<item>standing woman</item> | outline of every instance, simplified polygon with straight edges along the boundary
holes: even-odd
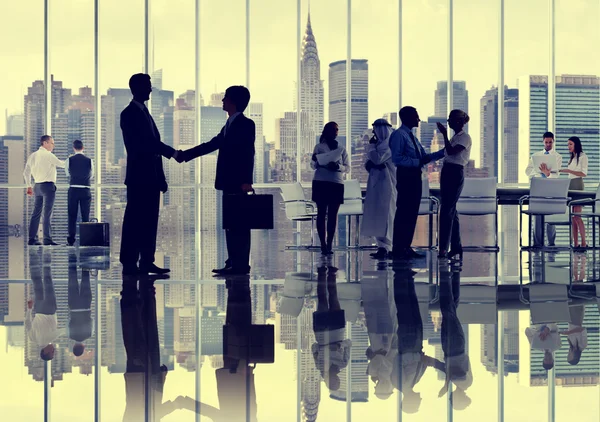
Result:
[[[441,203],[439,219],[439,257],[448,257],[453,258],[458,254],[462,260],[462,247],[458,214],[456,209],[456,205],[464,185],[464,167],[469,161],[472,142],[471,137],[462,129],[470,120],[468,114],[461,110],[451,110],[448,120],[448,124],[455,133],[451,140],[448,140],[447,130],[445,126],[438,122],[437,124],[439,132],[443,135],[445,146],[445,156],[441,173],[440,183]],[[448,254],[449,243],[451,247]]]
[[[570,154],[570,158],[567,169],[561,169],[560,173],[567,173],[570,180],[569,190],[584,190],[584,183],[583,178],[587,176],[588,168],[588,156],[583,152],[581,140],[576,135],[568,139],[568,149]],[[587,248],[585,236],[585,226],[580,216],[573,216],[572,221],[573,244],[575,248]],[[582,211],[582,206],[574,206],[573,210],[576,214]],[[578,243],[578,232],[581,238],[581,243]]]
[[[338,211],[344,199],[343,175],[348,171],[349,165],[348,155],[344,147],[338,144],[336,140],[338,132],[338,125],[334,122],[329,122],[324,127],[319,144],[316,145],[312,156],[311,165],[315,172],[312,184],[312,199],[317,205],[317,230],[320,241],[322,254],[327,255],[332,254],[332,243],[335,235]],[[324,165],[319,164],[318,157],[321,153],[331,156],[331,161]],[[327,233],[326,230],[326,218],[327,220]]]
[[[392,130],[391,126],[386,119],[377,119],[373,124],[373,135],[367,147],[368,160],[365,165],[369,174],[365,199],[363,221],[361,229],[363,236],[375,237],[378,248],[377,252],[370,255],[376,259],[386,259],[392,248],[393,227],[396,208],[396,169],[392,161],[389,140]]]

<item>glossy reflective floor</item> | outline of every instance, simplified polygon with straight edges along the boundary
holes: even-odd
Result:
[[[374,261],[367,251],[339,251],[328,260],[313,252],[279,251],[286,266],[258,266],[255,258],[251,277],[183,279],[118,278],[120,267],[108,249],[54,247],[25,248],[23,263],[28,277],[0,280],[0,363],[3,375],[0,398],[0,408],[8,420],[107,421],[163,420],[270,421],[478,420],[482,417],[510,421],[539,421],[556,420],[599,421],[600,323],[597,283],[600,278],[600,252],[520,252],[515,256],[482,252],[466,252],[462,263],[439,262],[433,252],[410,262]],[[27,318],[28,300],[36,314],[32,322]],[[46,362],[41,357],[42,347],[54,357]],[[57,325],[52,326],[54,300]]]

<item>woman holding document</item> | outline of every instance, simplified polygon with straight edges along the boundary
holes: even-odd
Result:
[[[324,127],[319,143],[315,147],[310,166],[315,170],[312,186],[312,199],[317,205],[317,230],[320,241],[322,254],[327,255],[332,254],[333,239],[335,235],[338,211],[340,206],[343,202],[344,196],[343,174],[347,172],[349,167],[348,155],[344,147],[338,144],[336,140],[338,132],[338,125],[334,122],[329,122]]]
[[[569,190],[584,190],[584,185],[583,178],[587,176],[588,168],[588,156],[583,152],[581,140],[576,135],[568,139],[568,148],[570,155],[570,159],[568,163],[568,168],[559,170],[562,173],[567,173],[570,180]],[[580,216],[574,216],[572,222],[573,244],[575,248],[587,248],[585,233],[585,226]],[[576,213],[581,212],[582,206],[574,206],[572,210]],[[582,242],[578,244],[578,232]]]

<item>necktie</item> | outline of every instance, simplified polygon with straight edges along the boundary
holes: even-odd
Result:
[[[418,159],[421,159],[422,157],[421,151],[418,145],[417,144],[416,139],[413,133],[409,131],[409,135],[411,139]]]

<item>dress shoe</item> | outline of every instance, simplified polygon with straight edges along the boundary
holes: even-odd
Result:
[[[386,259],[388,255],[388,254],[387,250],[384,248],[378,248],[377,252],[369,254],[374,259],[381,259],[379,260]]]
[[[161,268],[157,266],[154,264],[144,266],[140,266],[139,272],[142,274],[152,274],[161,275],[166,274],[170,272],[170,269],[166,268]]]
[[[73,246],[75,243],[75,239],[69,238],[67,238],[67,246]]]
[[[51,240],[49,241],[44,241],[43,245],[46,246],[58,246],[58,244]]]
[[[39,246],[43,244],[38,240],[29,240],[28,243],[29,246]]]
[[[216,274],[220,274],[231,269],[232,267],[230,265],[226,264],[226,266],[220,269],[213,269],[212,272]]]
[[[455,248],[455,249],[450,250],[449,254],[448,252],[448,256],[451,260],[455,260],[462,261],[463,259],[463,252],[462,248],[458,249]]]
[[[410,247],[406,249],[405,252],[409,257],[414,258],[424,258],[425,256],[425,254],[417,251]]]

